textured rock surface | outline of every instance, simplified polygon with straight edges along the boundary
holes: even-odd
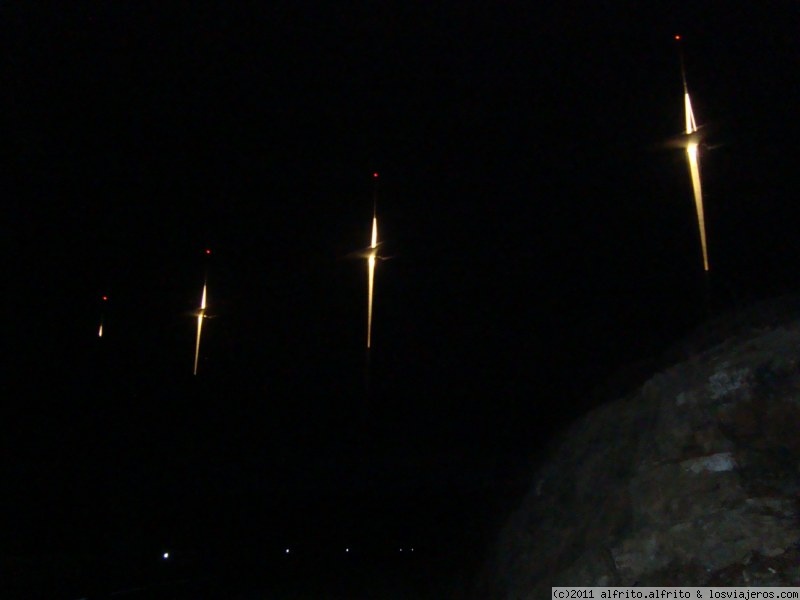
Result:
[[[505,526],[481,583],[481,598],[549,598],[551,585],[800,585],[800,320],[784,316],[783,320],[772,317],[760,325],[737,323],[735,335],[728,324],[728,338],[651,377],[637,392],[592,411],[567,431],[540,471],[522,505]]]

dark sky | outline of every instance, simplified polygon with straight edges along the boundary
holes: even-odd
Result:
[[[368,531],[375,522],[422,537],[448,508],[486,516],[517,497],[528,482],[526,469],[552,434],[591,404],[591,392],[620,367],[658,354],[711,313],[797,288],[797,208],[798,7],[793,2],[501,3],[332,3],[326,8],[298,3],[25,3],[3,7],[7,179],[3,234],[7,349],[5,439],[16,542],[22,547],[82,530],[89,539],[146,524],[147,537],[186,540],[199,522],[221,539],[254,536],[278,523],[285,537]],[[661,144],[682,130],[682,92],[675,34],[680,32],[697,120],[709,131],[702,161],[712,273],[704,279],[685,155]],[[366,386],[364,264],[343,258],[369,241],[374,171],[381,172],[377,208],[388,260],[378,265],[373,349]],[[212,320],[206,321],[199,376],[191,377],[195,308],[207,272]],[[95,338],[103,294],[109,295],[104,340]],[[210,524],[219,513],[240,515],[214,529]]]

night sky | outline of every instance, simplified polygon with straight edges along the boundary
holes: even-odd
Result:
[[[6,304],[3,433],[8,549],[17,555],[103,548],[120,553],[178,547],[203,555],[242,545],[272,552],[287,546],[416,545],[444,552],[473,545],[479,554],[531,481],[532,466],[554,434],[598,400],[594,391],[617,371],[658,356],[708,316],[797,289],[799,180],[797,173],[800,8],[792,2],[527,3],[331,3],[327,8],[299,3],[30,3],[3,6],[5,153],[3,296]],[[700,152],[712,273],[704,276],[685,152],[663,146],[683,128],[683,102],[676,34],[682,34],[688,86],[708,143]],[[366,267],[346,255],[369,244],[375,171],[380,173],[376,210],[388,260],[378,263],[372,353],[366,355]],[[192,376],[196,308],[207,275],[209,302],[197,378]],[[102,310],[106,335],[96,337]]]

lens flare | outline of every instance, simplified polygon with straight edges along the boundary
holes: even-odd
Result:
[[[201,336],[203,320],[205,319],[206,315],[207,285],[204,282],[200,307],[197,313],[197,321],[196,344],[194,359],[194,366],[193,373],[196,377],[197,374],[199,355]]]
[[[370,250],[368,257],[368,296],[367,319],[367,348],[371,348],[371,336],[373,307],[374,283],[375,266],[376,262],[378,232],[377,227],[377,216],[373,216]]]
[[[682,53],[680,54],[681,74],[684,92],[685,133],[687,137],[686,149],[692,185],[702,252],[704,271],[708,272],[710,268],[709,263],[702,191],[699,162],[699,150],[696,134],[698,130],[688,89]],[[680,41],[680,36],[675,36],[676,40]]]
[[[378,174],[376,171],[373,175],[374,184],[373,193],[373,208],[372,225],[369,245],[365,248],[352,253],[349,256],[366,259],[367,265],[367,320],[366,343],[367,351],[372,347],[372,334],[373,312],[375,289],[375,271],[377,262],[387,258],[378,254],[378,250],[381,243],[378,239],[377,196],[377,182]]]

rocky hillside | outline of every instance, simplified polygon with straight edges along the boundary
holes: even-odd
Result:
[[[551,585],[729,585],[800,585],[800,315],[800,301],[793,297],[718,320],[672,351],[674,362],[628,396],[596,408],[565,432],[537,473],[530,492],[503,529],[479,587],[480,598],[549,598]]]

